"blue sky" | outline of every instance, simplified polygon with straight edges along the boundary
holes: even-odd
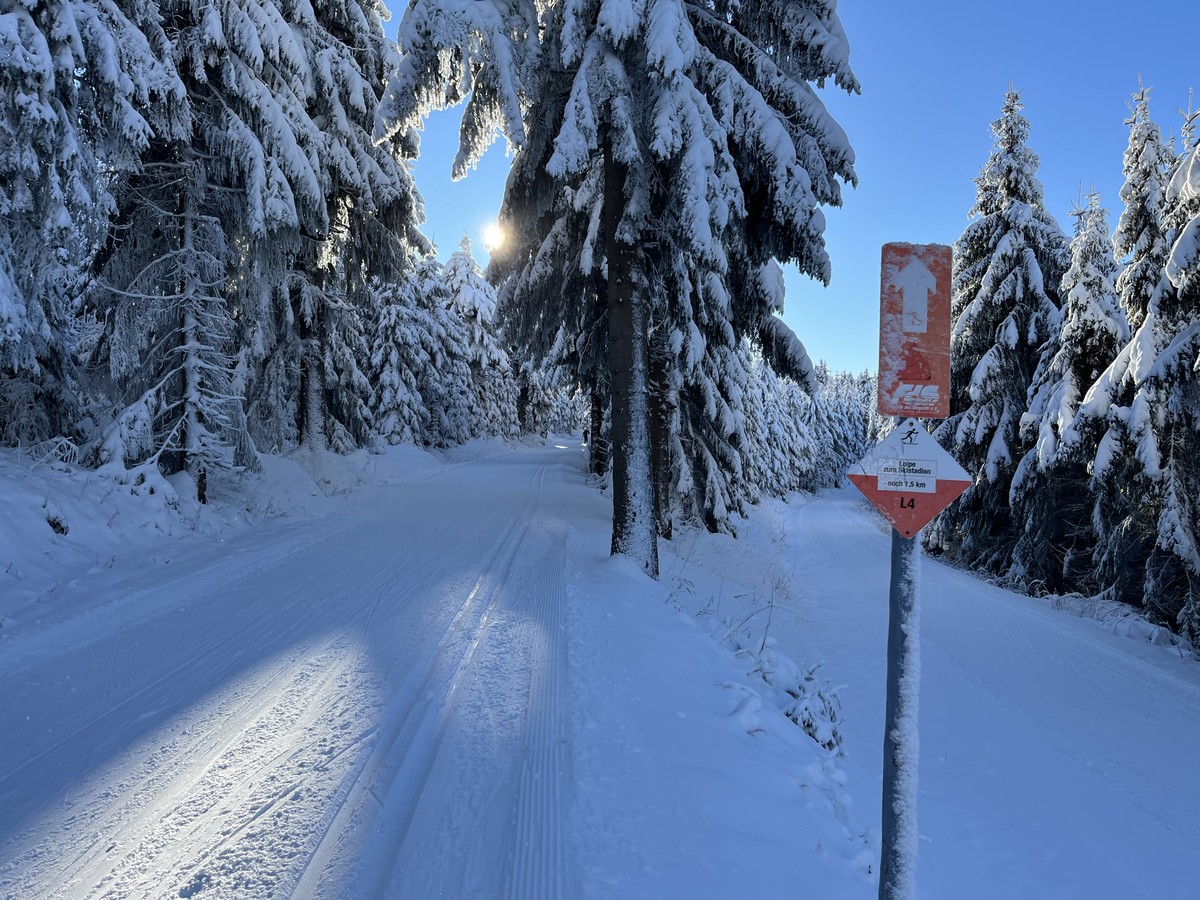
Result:
[[[859,188],[845,190],[844,208],[826,210],[833,277],[828,289],[790,270],[785,319],[804,341],[813,359],[825,359],[834,370],[876,369],[880,246],[889,241],[952,244],[963,230],[974,198],[974,182],[992,147],[989,125],[998,115],[1009,83],[1021,92],[1050,212],[1069,233],[1071,209],[1082,191],[1098,190],[1114,224],[1118,214],[1129,100],[1141,77],[1152,92],[1151,113],[1166,133],[1177,134],[1193,85],[1200,105],[1200,78],[1195,35],[1200,32],[1200,8],[1194,0],[1163,0],[1132,5],[1109,2],[1008,2],[1001,5],[935,1],[914,6],[878,0],[842,0],[838,9],[851,44],[851,62],[864,90],[853,98],[834,88],[821,92],[856,149]],[[483,259],[482,232],[499,208],[508,163],[501,140],[463,182],[449,181],[458,115],[453,111],[434,115],[427,128],[414,174],[426,203],[426,233],[435,240],[443,257],[453,251],[466,231]]]

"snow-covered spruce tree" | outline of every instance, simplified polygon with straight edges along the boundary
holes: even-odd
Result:
[[[181,87],[164,59],[166,51],[155,5],[141,0],[55,0],[25,3],[0,1],[0,207],[0,444],[28,442],[75,434],[80,411],[73,376],[71,317],[72,292],[96,237],[90,224],[108,214],[112,201],[106,189],[112,173],[124,170],[149,143],[154,113],[181,101]]]
[[[422,208],[405,159],[416,154],[416,145],[407,134],[396,133],[377,139],[374,130],[376,112],[384,89],[399,62],[394,47],[382,30],[383,5],[375,0],[321,0],[313,4],[286,5],[286,16],[303,50],[305,84],[300,95],[305,113],[321,136],[312,158],[321,200],[306,207],[297,230],[297,240],[284,281],[287,289],[273,296],[286,300],[289,310],[272,318],[289,326],[271,352],[299,358],[299,434],[302,444],[322,450],[333,435],[335,444],[364,442],[370,430],[362,371],[367,365],[366,322],[374,318],[367,286],[372,274],[394,280],[407,260],[409,247],[423,253],[429,246],[416,229]]]
[[[298,251],[300,231],[323,226],[325,214],[319,159],[325,139],[307,111],[306,98],[313,89],[305,47],[277,4],[250,0],[197,4],[189,0],[165,0],[162,9],[174,67],[179,72],[185,96],[168,128],[159,126],[137,166],[115,183],[116,211],[94,262],[99,286],[92,297],[110,327],[97,355],[113,375],[119,410],[105,443],[109,461],[141,462],[151,451],[165,470],[228,463],[231,455],[191,453],[192,431],[200,427],[206,439],[239,449],[238,463],[250,466],[254,461],[240,397],[250,363],[262,357],[265,337],[277,337],[263,301],[281,292],[288,260]],[[159,447],[136,446],[117,440],[126,419],[143,416],[147,398],[153,398]],[[223,418],[208,403],[199,410],[201,374],[216,396],[228,396]],[[188,310],[201,300],[206,306],[202,316]],[[242,363],[242,372],[234,375],[234,356]],[[205,323],[199,338],[191,322]]]
[[[492,254],[487,277],[497,285],[497,315],[506,339],[521,363],[522,395],[528,394],[534,382],[559,382],[567,372],[589,397],[589,471],[598,476],[606,475],[610,462],[610,398],[607,315],[607,286],[601,264],[593,260],[602,205],[593,202],[601,183],[599,170],[578,190],[565,190],[546,170],[570,94],[571,73],[559,65],[541,68],[538,101],[529,112],[526,139],[510,170],[501,214],[506,234],[504,245]],[[539,58],[553,60],[561,58],[561,29],[544,29]],[[518,403],[522,419],[539,419],[528,415],[525,403]]]
[[[246,415],[249,432],[257,448],[263,453],[280,454],[297,446],[299,442],[299,342],[295,339],[296,327],[287,293],[287,277],[299,238],[298,227],[283,227],[272,232],[276,240],[246,240],[238,247],[236,268],[228,274],[225,293],[237,315],[238,326],[234,342],[237,352],[237,374],[246,402]]]
[[[745,513],[745,503],[756,499],[758,491],[748,482],[743,451],[747,445],[745,395],[749,381],[749,358],[739,343],[714,342],[707,345],[704,358],[688,379],[667,349],[652,343],[651,355],[659,360],[650,385],[653,475],[653,487],[658,521],[667,525],[666,536],[674,520],[702,522],[709,531],[736,533],[732,517]]]
[[[426,444],[445,447],[463,443],[472,437],[473,416],[471,406],[472,375],[470,365],[468,332],[465,323],[454,311],[443,267],[432,257],[425,257],[415,265],[411,278],[416,303],[426,311],[431,327],[425,344],[433,364],[429,368],[418,373],[418,386],[430,418],[430,429],[426,437]]]
[[[542,415],[530,408],[529,401],[542,389],[536,385],[568,380],[583,387],[589,406],[589,471],[600,477],[608,471],[610,460],[608,435],[610,404],[607,315],[607,287],[600,272],[576,263],[584,252],[591,253],[589,232],[596,227],[584,210],[576,210],[570,192],[558,192],[558,185],[545,172],[554,132],[535,128],[510,172],[502,214],[506,233],[504,246],[493,252],[488,272],[489,280],[497,284],[497,319],[516,360],[520,358],[518,411],[525,431],[541,432]],[[554,388],[546,397],[560,392]]]
[[[1134,95],[1130,118],[1126,122],[1131,131],[1124,157],[1125,181],[1120,192],[1123,207],[1112,241],[1117,259],[1124,262],[1116,287],[1131,330],[1138,329],[1144,319],[1149,301],[1161,278],[1168,248],[1162,216],[1170,152],[1162,139],[1159,127],[1150,119],[1149,106],[1150,90],[1140,86]]]
[[[375,403],[372,411],[378,433],[389,444],[427,444],[430,418],[420,391],[421,374],[433,367],[433,357],[430,351],[436,326],[428,312],[416,302],[415,285],[411,281],[406,284],[378,284],[374,286],[378,313],[371,350],[370,380],[375,387]]]
[[[807,491],[844,485],[847,470],[864,455],[869,447],[867,402],[871,398],[869,377],[830,372],[823,361],[816,366],[817,389],[803,408],[803,419],[811,435],[814,452],[804,485]]]
[[[780,12],[767,4],[743,9],[726,24],[718,24],[709,6],[686,8],[699,49],[691,65],[662,79],[665,116],[653,124],[646,170],[651,231],[671,236],[666,241],[648,240],[648,303],[652,341],[651,360],[665,356],[670,363],[656,382],[668,385],[665,403],[652,388],[650,405],[669,410],[670,498],[673,514],[702,519],[710,528],[732,528],[730,518],[750,496],[742,462],[745,372],[736,342],[745,335],[760,345],[769,361],[793,378],[812,384],[811,365],[803,348],[773,314],[782,309],[782,281],[775,259],[796,261],[801,270],[825,281],[829,270],[819,238],[810,243],[816,203],[840,203],[838,177],[852,181],[851,157],[840,131],[811,100],[806,80],[834,76],[848,90],[856,87],[843,55],[846,49],[837,20],[818,13],[813,21],[829,28],[826,54],[803,65],[775,67],[741,55],[749,47],[791,62],[807,56],[803,37],[793,30],[776,36],[765,20]],[[797,192],[780,173],[807,169],[811,193]],[[724,104],[725,77],[734,88],[731,107]],[[774,153],[783,147],[797,151],[790,161]],[[657,476],[656,491],[663,491],[663,477]],[[652,436],[664,430],[655,423]]]
[[[1120,269],[1113,256],[1106,213],[1097,194],[1090,194],[1086,206],[1076,210],[1077,224],[1071,247],[1071,264],[1060,285],[1063,302],[1060,330],[1046,343],[1029,392],[1029,407],[1020,422],[1021,438],[1028,447],[1013,476],[1010,495],[1014,518],[1020,531],[1014,550],[1010,577],[1026,590],[1040,593],[1095,592],[1093,554],[1097,543],[1089,469],[1102,434],[1087,418],[1076,422],[1076,413],[1084,394],[1129,341],[1129,329],[1114,286]]]
[[[369,375],[376,388],[372,412],[380,436],[390,444],[407,443],[443,447],[461,444],[473,436],[472,378],[467,327],[453,309],[443,269],[436,259],[430,256],[414,260],[399,282],[374,284],[378,317],[372,342]]]
[[[555,429],[554,420],[561,418],[560,414],[580,391],[568,365],[563,362],[565,356],[561,353],[555,353],[544,360],[525,359],[517,372],[518,394],[518,411],[521,434],[543,437]]]
[[[1146,341],[1152,338],[1144,323],[1083,397],[1070,431],[1085,434],[1095,430],[1100,436],[1091,465],[1091,493],[1094,498],[1092,520],[1097,542],[1093,557],[1093,580],[1100,592],[1131,605],[1142,604],[1145,562],[1154,541],[1156,514],[1154,482],[1143,463],[1138,441],[1144,434],[1140,425],[1148,413],[1143,396],[1134,410],[1135,386],[1144,379],[1154,356]]]
[[[140,469],[140,477],[146,477],[146,465],[169,475],[185,469],[196,475],[207,470],[257,466],[245,423],[242,397],[236,387],[230,341],[235,326],[222,293],[225,279],[226,242],[218,212],[223,203],[210,201],[214,186],[205,181],[207,172],[188,141],[180,140],[173,149],[172,161],[159,160],[139,171],[137,203],[130,205],[117,250],[109,256],[91,296],[108,319],[95,358],[106,366],[117,411],[96,448],[96,461],[123,478],[127,465]]]
[[[430,430],[427,443],[442,447],[462,444],[473,436],[473,416],[471,406],[472,377],[469,359],[469,337],[465,324],[452,308],[450,292],[442,265],[432,257],[425,257],[414,267],[413,278],[418,302],[424,306],[435,326],[429,344],[433,365],[430,370],[420,373],[419,385],[426,407],[430,414]]]
[[[791,492],[811,489],[810,477],[818,451],[815,445],[808,416],[813,402],[808,394],[791,380],[779,376],[763,357],[744,341],[743,346],[750,358],[749,375],[744,401],[746,445],[743,455],[746,482],[755,492],[774,497],[782,497]]]
[[[854,463],[858,462],[862,457],[876,442],[872,435],[870,409],[874,400],[872,378],[870,372],[864,371],[857,374],[846,372],[837,373],[832,380],[832,388],[838,395],[846,434],[845,453],[846,464],[842,474]]]
[[[749,338],[762,358],[780,375],[814,393],[820,388],[813,365],[802,343],[774,313],[783,311],[783,275],[774,259],[743,275],[691,272],[687,253],[676,257],[674,270],[655,267],[664,276],[652,284],[648,293],[652,301],[651,381],[652,449],[655,459],[655,492],[660,518],[701,521],[711,530],[735,531],[734,514],[745,514],[745,503],[755,501],[759,490],[748,480],[744,456],[747,447],[745,399],[750,372],[743,340]],[[758,330],[740,334],[726,315],[747,307],[773,311],[759,322]]]
[[[358,293],[340,292],[335,298],[326,293],[326,330],[323,343],[325,386],[325,426],[329,449],[336,453],[347,454],[358,448],[372,446],[378,434],[372,412],[375,402],[373,383],[369,377],[371,352],[369,330],[377,315],[365,304],[370,295]]]
[[[660,532],[666,535],[675,519],[701,520],[714,529],[732,529],[731,518],[749,495],[741,473],[741,379],[746,373],[727,316],[693,311],[693,304],[711,303],[729,313],[725,286],[712,287],[700,273],[689,273],[679,254],[666,253],[656,244],[643,255],[655,275],[647,280],[646,304],[653,314],[647,329],[647,404],[655,516]],[[556,332],[548,317],[576,336],[563,360],[592,393],[592,432],[599,435],[609,395],[608,290],[604,277],[606,250],[599,239],[603,208],[603,165],[599,158],[566,185],[546,170],[557,149],[556,130],[567,114],[572,71],[554,70],[555,87],[546,84],[528,119],[537,123],[512,168],[502,214],[511,237],[503,253],[493,256],[492,275],[501,282],[502,310],[520,352],[542,359],[547,351],[546,337]],[[773,363],[792,363],[791,374],[810,365],[801,345],[777,318],[762,327]],[[782,304],[782,281],[774,264],[760,268],[748,282],[773,310]],[[544,51],[550,59],[561,58],[562,29],[548,28]],[[603,441],[593,442],[592,471],[604,472]],[[672,202],[665,196],[649,203],[665,207]]]
[[[1026,143],[1030,131],[1016,90],[1008,89],[1000,118],[992,124],[995,146],[978,179],[974,219],[955,245],[952,295],[951,416],[938,428],[937,437],[974,479],[973,485],[925,530],[925,544],[930,551],[945,554],[961,564],[1000,574],[1006,572],[1019,531],[1009,507],[1009,490],[1015,466],[1023,453],[1018,427],[1043,346],[1059,328],[1058,289],[1069,260],[1066,238],[1044,205],[1042,186],[1035,176],[1039,159]]]
[[[508,354],[501,345],[496,328],[496,296],[494,288],[487,282],[473,255],[469,238],[464,235],[459,248],[446,262],[444,272],[451,299],[451,309],[463,322],[468,334],[467,352],[471,369],[475,421],[472,429],[475,434],[498,437],[512,437],[518,432],[517,409],[517,388]]]
[[[1165,271],[1171,287],[1153,296],[1142,330],[1150,329],[1156,354],[1146,379],[1139,384],[1132,409],[1146,408],[1148,415],[1133,422],[1133,433],[1148,475],[1154,482],[1158,509],[1156,539],[1146,564],[1143,604],[1152,616],[1176,624],[1189,639],[1200,640],[1200,145],[1186,132],[1184,153],[1168,185],[1166,215],[1172,244]]]
[[[1197,309],[1196,286],[1187,274],[1189,224],[1199,204],[1188,180],[1194,158],[1194,118],[1186,119],[1183,134],[1185,151],[1174,164],[1164,200],[1163,221],[1169,246],[1168,263],[1150,297],[1143,322],[1130,341],[1084,397],[1077,419],[1104,429],[1092,468],[1097,500],[1095,514],[1098,532],[1097,577],[1101,588],[1116,599],[1144,608],[1149,617],[1164,624],[1176,624],[1195,635],[1197,625],[1181,612],[1194,594],[1187,568],[1196,527],[1195,511],[1178,489],[1194,475],[1188,453],[1189,429],[1195,427],[1195,388],[1186,370],[1197,353],[1193,343]]]
[[[869,377],[864,373],[857,375],[845,372],[830,373],[826,370],[825,378],[819,384],[818,399],[830,425],[830,441],[823,451],[831,457],[831,467],[836,475],[832,487],[846,484],[845,475],[848,469],[862,458],[872,444],[868,436]]]
[[[651,379],[647,393],[652,457],[668,457],[655,465],[654,494],[658,501],[669,487],[667,514],[701,519],[711,528],[731,528],[730,518],[747,497],[741,457],[744,371],[736,343],[742,334],[760,341],[772,360],[807,361],[807,354],[769,352],[799,342],[775,339],[785,330],[773,315],[782,304],[781,280],[772,257],[795,260],[808,273],[825,279],[828,267],[819,243],[805,244],[816,202],[840,202],[836,177],[853,178],[848,150],[838,130],[811,100],[798,68],[757,65],[740,54],[749,46],[778,49],[780,58],[794,59],[796,32],[784,34],[778,47],[761,17],[772,13],[765,7],[745,8],[726,26],[717,24],[710,8],[689,6],[685,10],[698,46],[691,64],[674,71],[669,63],[644,89],[635,73],[632,101],[662,112],[656,121],[632,125],[647,130],[634,140],[651,146],[628,185],[645,196],[631,195],[646,240],[637,260],[643,271]],[[570,107],[555,148],[563,179],[584,177],[598,168],[586,155],[570,157],[579,141],[596,141]],[[844,57],[836,20],[816,19],[832,29],[822,75],[803,69],[814,80],[831,73],[853,88]],[[572,101],[594,109],[607,101],[603,76],[591,79],[593,95]],[[812,178],[806,198],[780,174],[808,167]],[[652,48],[649,71],[671,54]],[[736,95],[724,106],[724,78],[730,78]],[[773,153],[782,147],[797,151],[790,163]],[[681,60],[689,55],[685,25],[680,46]]]
[[[774,295],[763,290],[759,272],[774,259],[796,261],[802,270],[824,281],[828,276],[819,204],[840,202],[840,180],[854,180],[849,144],[808,84],[832,77],[845,89],[856,90],[840,21],[829,5],[765,2],[741,7],[662,0],[643,5],[588,0],[552,6],[541,17],[551,55],[537,64],[498,66],[514,48],[533,49],[521,37],[535,33],[535,19],[523,18],[517,28],[498,15],[472,32],[484,64],[513,77],[500,80],[505,91],[489,91],[496,114],[490,123],[504,127],[512,143],[523,146],[526,128],[501,115],[517,107],[495,100],[524,95],[531,101],[525,119],[555,135],[545,166],[553,195],[564,192],[588,225],[578,261],[586,274],[605,274],[615,476],[613,552],[631,555],[649,571],[656,570],[650,374],[652,337],[669,350],[667,377],[653,379],[659,384],[700,385],[689,406],[706,414],[713,441],[700,442],[697,459],[729,464],[719,446],[736,447],[740,412],[730,378],[722,394],[720,367],[734,359],[737,337],[771,329]],[[430,106],[457,99],[471,83],[459,80],[449,98],[436,52],[416,50],[404,93],[417,97],[396,120],[408,127]],[[435,22],[471,23],[477,14],[449,13],[446,1],[412,5],[406,22],[421,23],[425,30],[402,28],[404,38],[432,48],[452,45]],[[565,102],[551,88],[570,83]],[[520,17],[517,7],[490,7]]]

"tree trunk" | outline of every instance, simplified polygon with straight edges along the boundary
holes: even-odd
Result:
[[[589,471],[596,476],[602,476],[606,473],[608,466],[609,446],[603,430],[606,399],[597,386],[591,388],[589,435]]]
[[[322,384],[323,376],[319,342],[311,338],[304,341],[301,362],[302,402],[301,444],[309,449],[324,450],[327,446],[324,418],[323,389]]]
[[[655,529],[648,421],[645,318],[634,285],[636,249],[617,234],[625,205],[626,167],[613,158],[611,142],[606,136],[604,144],[604,226],[608,273],[608,314],[611,399],[613,491],[613,521],[611,554],[633,557],[652,578],[658,578],[657,534]]]
[[[523,435],[528,434],[530,430],[529,412],[530,398],[530,389],[527,376],[523,372],[519,374],[518,385],[517,411],[519,432]]]
[[[670,447],[671,424],[673,404],[670,392],[671,352],[662,340],[651,338],[649,352],[649,396],[650,442],[653,483],[654,508],[658,534],[670,540],[673,532],[670,497],[671,470]]]
[[[604,476],[608,470],[610,459],[610,446],[609,435],[604,428],[604,420],[609,401],[609,386],[607,382],[606,360],[595,359],[589,372],[590,392],[590,424],[589,471],[596,476]],[[596,341],[600,341],[598,328],[607,329],[608,307],[607,283],[598,272],[595,278],[595,294],[593,306],[594,326],[597,330]]]
[[[184,434],[182,444],[184,451],[184,467],[193,475],[197,474],[201,451],[199,401],[201,386],[202,361],[198,358],[199,334],[200,329],[195,310],[196,296],[200,289],[195,272],[190,269],[194,259],[194,213],[190,188],[185,182],[181,206],[181,257],[190,268],[183,275],[180,293],[182,309]]]
[[[311,310],[305,311],[305,301],[302,295],[299,305],[301,313],[298,317],[301,343],[301,389],[300,424],[301,444],[309,449],[322,450],[327,449],[325,421],[323,351],[323,301],[315,302]],[[309,289],[319,294],[323,289],[322,275],[314,253],[306,254],[310,264],[304,274],[312,284]]]

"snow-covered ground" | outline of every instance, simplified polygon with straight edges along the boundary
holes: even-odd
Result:
[[[889,537],[852,491],[759,506],[738,539],[690,532],[664,544],[660,582],[608,554],[609,503],[586,481],[578,438],[515,449],[476,445],[439,459],[409,447],[347,458],[272,459],[250,488],[211,483],[209,508],[174,500],[169,485],[116,486],[91,474],[0,455],[0,897],[63,897],[744,898],[873,898],[877,853]],[[1200,665],[1178,649],[1014,595],[927,560],[922,574],[923,654],[919,893],[922,898],[1200,898],[1200,774]],[[837,735],[824,711],[828,684],[839,685]]]

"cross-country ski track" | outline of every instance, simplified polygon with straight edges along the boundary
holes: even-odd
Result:
[[[443,511],[439,521],[407,517],[395,497],[381,500],[349,527],[303,529],[280,545],[231,552],[217,564],[172,562],[170,577],[126,595],[112,584],[113,601],[16,643],[3,658],[6,714],[0,794],[5,836],[0,887],[10,897],[303,896],[477,896],[501,879],[512,896],[551,896],[571,879],[563,819],[570,776],[565,743],[564,531],[542,493],[543,482],[563,477],[554,461],[507,457],[475,472],[468,509],[454,509],[441,500],[446,475],[405,487],[410,508]],[[508,852],[450,859],[465,847],[493,848],[485,829],[512,834]],[[44,715],[48,686],[54,691],[53,716]],[[35,772],[39,790],[25,790]]]

